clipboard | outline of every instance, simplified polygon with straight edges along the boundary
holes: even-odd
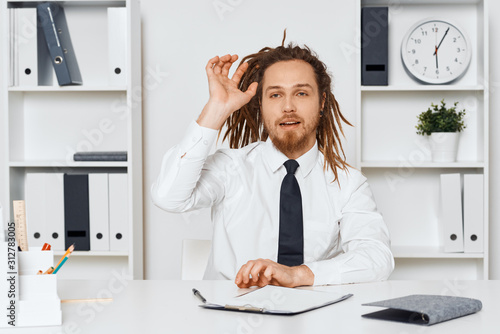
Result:
[[[353,294],[340,294],[335,292],[331,292],[293,288],[288,288],[277,286],[268,285],[240,296],[221,300],[206,301],[200,307],[207,309],[255,313],[277,315],[295,315],[334,304],[347,299]]]

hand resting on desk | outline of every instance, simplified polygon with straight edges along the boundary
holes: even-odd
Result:
[[[280,264],[268,259],[258,259],[256,260],[251,260],[241,267],[235,278],[235,284],[240,288],[245,288],[253,286],[257,286],[262,287],[268,285],[273,285],[287,287],[294,287],[314,284],[314,275],[308,267],[304,265],[291,267]]]

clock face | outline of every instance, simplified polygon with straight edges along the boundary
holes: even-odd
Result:
[[[465,32],[449,21],[437,19],[426,19],[415,24],[408,32],[402,42],[401,50],[402,60],[405,67],[409,74],[415,78],[425,83],[438,84],[443,84],[448,83],[461,77],[466,71],[470,63],[472,47],[470,42]]]

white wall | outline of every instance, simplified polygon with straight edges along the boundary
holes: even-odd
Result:
[[[256,51],[265,46],[278,46],[281,42],[283,28],[287,28],[288,40],[306,44],[316,51],[334,75],[335,93],[343,111],[349,120],[355,122],[355,57],[342,52],[341,45],[354,45],[357,31],[355,24],[355,4],[351,1],[255,0],[219,0],[165,1],[141,0],[143,30],[143,71],[145,78],[143,111],[144,115],[144,136],[145,234],[145,278],[150,279],[180,279],[180,259],[182,238],[211,238],[211,224],[208,210],[195,213],[175,215],[164,212],[151,203],[149,188],[158,173],[163,153],[178,142],[188,124],[197,117],[208,97],[204,67],[209,58],[227,53],[236,53],[242,56]],[[500,279],[500,246],[496,241],[500,235],[500,226],[496,223],[500,216],[500,209],[496,202],[500,192],[500,179],[495,172],[500,165],[499,132],[495,129],[500,123],[500,67],[496,61],[500,54],[500,47],[496,41],[500,31],[500,23],[490,14],[490,54],[491,120],[490,229],[490,266],[492,279]],[[345,147],[349,161],[354,162],[355,153],[354,130],[349,128]],[[500,12],[500,2],[490,1],[490,13]]]

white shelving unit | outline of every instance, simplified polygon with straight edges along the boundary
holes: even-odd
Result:
[[[392,248],[396,261],[396,268],[391,279],[488,279],[488,199],[489,169],[488,154],[489,150],[488,117],[489,84],[488,53],[488,23],[487,0],[448,0],[424,1],[402,0],[397,2],[386,0],[357,0],[357,26],[360,27],[361,8],[371,6],[389,6],[389,86],[361,86],[361,54],[357,58],[357,165],[367,177],[378,205],[391,232]],[[415,81],[406,73],[401,60],[400,49],[404,34],[414,23],[428,17],[449,19],[459,23],[467,31],[473,45],[472,61],[466,74],[459,80],[447,85],[425,85]],[[484,251],[480,253],[444,253],[440,216],[440,173],[484,174]],[[457,162],[451,163],[436,163],[431,161],[430,149],[426,139],[416,134],[417,115],[426,110],[432,102],[438,103],[444,98],[449,106],[456,101],[467,111],[466,130],[461,133]]]
[[[58,87],[55,75],[52,86],[9,86],[9,52],[0,52],[1,68],[0,114],[1,120],[0,155],[0,201],[6,211],[5,216],[12,218],[12,200],[24,198],[24,185],[26,174],[31,172],[58,173],[128,173],[129,251],[75,251],[60,273],[60,278],[107,278],[113,275],[126,275],[135,279],[143,279],[142,124],[141,95],[141,31],[139,1],[135,0],[55,1],[64,7],[72,42],[82,76],[83,85]],[[108,84],[108,42],[107,9],[111,7],[127,8],[127,21],[126,84],[119,87]],[[35,7],[40,1],[2,0],[0,12],[1,50],[9,50],[9,8],[24,7]],[[127,151],[128,162],[74,162],[72,156],[75,151]],[[54,252],[58,260],[63,252]]]

